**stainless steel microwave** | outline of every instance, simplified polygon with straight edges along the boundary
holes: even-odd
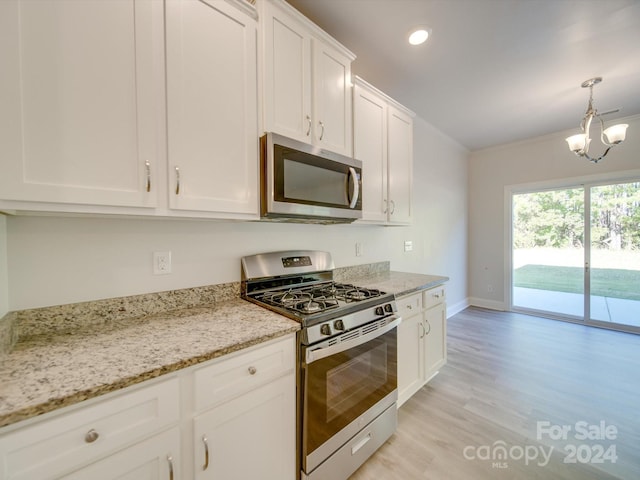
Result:
[[[268,133],[261,138],[261,216],[265,219],[275,219],[313,223],[348,223],[362,217],[362,162],[342,155],[324,150],[274,133]]]

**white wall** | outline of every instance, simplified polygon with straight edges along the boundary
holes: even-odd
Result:
[[[640,172],[640,117],[631,117],[624,121],[629,124],[627,141],[612,149],[600,163],[595,164],[574,155],[568,148],[564,138],[575,133],[577,129],[472,153],[469,162],[469,287],[470,302],[475,305],[499,309],[508,308],[505,281],[509,269],[508,258],[510,247],[505,240],[505,188],[525,184],[550,184],[568,180],[573,181],[627,178]],[[593,153],[601,153],[603,149],[599,139],[599,126],[593,124],[591,148]],[[490,284],[494,292],[487,292]]]
[[[7,218],[8,282],[8,309],[16,310],[235,281],[240,280],[240,257],[260,252],[291,249],[318,249],[331,251],[337,266],[344,266],[390,260],[392,269],[450,276],[449,304],[463,304],[467,296],[466,260],[467,248],[467,151],[420,119],[416,119],[414,135],[414,224],[409,227],[388,227],[357,225],[324,226],[250,222],[220,222],[200,220],[44,217],[20,216]],[[172,251],[173,274],[160,276],[152,275],[152,251]],[[403,240],[413,240],[414,252],[403,253]],[[355,257],[355,242],[363,243],[363,257]],[[2,283],[1,246],[0,240],[0,288]]]

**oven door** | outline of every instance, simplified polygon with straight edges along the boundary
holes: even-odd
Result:
[[[302,347],[302,363],[301,374],[302,442],[301,449],[303,470],[309,473],[374,419],[395,403],[397,396],[397,325],[402,321],[400,317],[392,315],[318,344]]]

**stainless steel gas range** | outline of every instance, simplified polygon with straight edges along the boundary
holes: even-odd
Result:
[[[287,251],[261,254],[242,258],[242,298],[301,322],[301,329],[298,335],[298,460],[301,480],[345,480],[394,433],[397,423],[397,326],[400,322],[393,294],[349,284],[336,283],[333,279],[334,263],[329,253],[318,251]]]

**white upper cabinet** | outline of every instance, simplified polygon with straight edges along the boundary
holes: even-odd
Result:
[[[406,225],[412,222],[413,113],[408,110],[357,76],[354,82],[353,106],[354,124],[354,157],[363,162],[363,221],[372,223]]]
[[[395,224],[409,224],[412,219],[412,195],[413,153],[413,118],[400,108],[390,105],[388,115],[388,168],[389,222]]]
[[[262,34],[263,84],[264,107],[263,116],[263,131],[277,133],[348,156],[352,155],[351,63],[355,56],[282,0],[268,0],[263,3],[261,22]]]
[[[0,105],[0,156],[3,160],[0,178],[0,200],[119,206],[152,207],[156,205],[158,184],[156,177],[159,163],[157,117],[159,113],[156,67],[162,60],[162,6],[161,2],[119,1],[42,1],[3,0],[0,4]]]
[[[224,0],[171,0],[166,3],[167,97],[169,207],[173,209],[215,212],[219,217],[258,218],[258,158],[257,51],[257,20]]]
[[[362,188],[363,208],[363,219],[380,223],[385,223],[387,219],[387,209],[386,205],[387,193],[387,116],[388,108],[386,100],[367,87],[356,78],[354,86],[354,105],[353,109],[354,121],[354,157],[363,162]]]

